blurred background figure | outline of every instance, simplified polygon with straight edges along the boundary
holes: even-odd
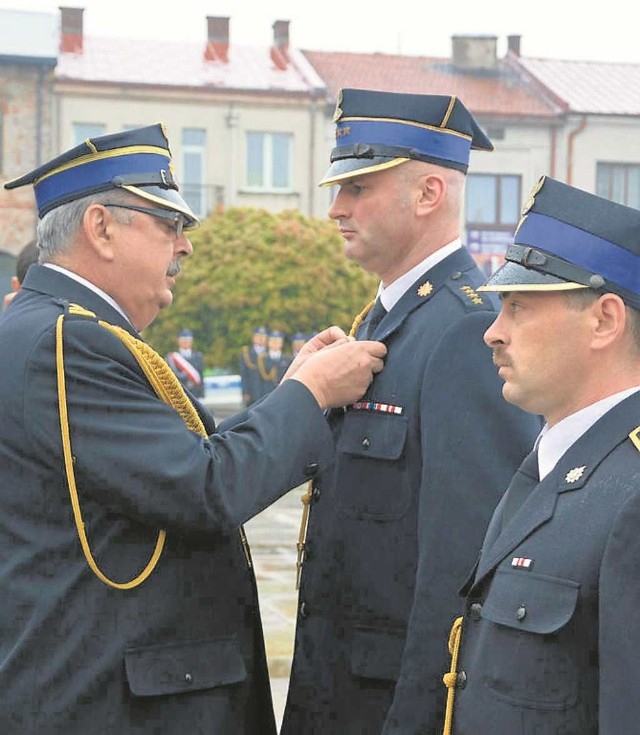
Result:
[[[16,262],[16,273],[11,280],[12,291],[6,294],[3,298],[3,310],[9,305],[19,290],[29,267],[32,263],[37,263],[38,259],[39,250],[37,246],[37,241],[34,239],[27,243],[18,254]]]
[[[258,356],[258,370],[261,381],[262,395],[266,395],[277,386],[287,369],[289,362],[283,353],[284,337],[284,333],[278,330],[273,330],[269,332],[266,351]]]
[[[178,378],[183,386],[195,396],[200,398],[204,397],[204,361],[202,353],[193,349],[193,332],[189,329],[182,329],[178,335],[178,350],[167,354],[165,358],[171,369]]]
[[[248,406],[255,402],[263,393],[261,386],[261,380],[258,368],[258,358],[266,349],[268,331],[265,326],[257,326],[253,332],[251,345],[245,345],[242,349],[240,361],[240,369],[242,396],[244,406]]]

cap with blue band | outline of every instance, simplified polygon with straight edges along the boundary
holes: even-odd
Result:
[[[353,177],[386,169],[413,159],[459,170],[466,174],[471,149],[492,150],[493,146],[470,113],[456,96],[408,94],[354,89],[345,89],[340,93],[334,117],[336,124],[336,146],[331,153],[331,164],[320,185],[331,185]]]
[[[514,236],[514,243],[507,250],[505,262],[479,291],[545,291],[590,288],[603,292],[610,291],[618,294],[631,305],[640,307],[640,211],[592,194],[547,177],[541,177],[523,210],[523,216]]]
[[[153,125],[89,139],[21,177],[5,183],[5,188],[10,189],[33,184],[39,218],[57,207],[83,197],[112,189],[123,189],[143,198],[184,215],[186,229],[198,225],[198,219],[180,193],[172,172],[171,155],[164,126],[159,123]]]

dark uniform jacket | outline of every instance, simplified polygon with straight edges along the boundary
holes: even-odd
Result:
[[[640,460],[638,440],[629,438],[640,423],[640,394],[635,394],[610,410],[565,452],[552,472],[536,486],[521,507],[501,531],[502,504],[497,509],[489,528],[473,584],[468,592],[459,670],[465,688],[456,688],[453,727],[455,735],[534,735],[625,735],[640,732],[639,661],[640,641]]]
[[[501,383],[482,335],[495,317],[494,303],[474,290],[486,279],[463,248],[436,265],[412,286],[379,324],[372,337],[383,340],[388,348],[384,371],[377,375],[364,400],[345,411],[333,411],[330,417],[337,449],[333,466],[321,468],[315,479],[299,605],[292,675],[282,731],[283,735],[371,735],[419,732],[418,724],[440,725],[443,694],[441,678],[448,659],[446,640],[450,619],[459,609],[458,591],[478,553],[486,525],[503,489],[536,437],[540,422],[508,405],[501,396]]]
[[[42,266],[32,266],[17,298],[0,319],[0,344],[11,346],[11,358],[3,360],[0,385],[0,730],[7,735],[160,735],[183,734],[274,735],[275,729],[253,570],[238,533],[239,526],[288,489],[304,482],[309,465],[324,462],[323,448],[332,442],[327,422],[308,390],[297,381],[286,381],[230,433],[204,438],[188,430],[175,410],[157,398],[135,359],[123,343],[91,318],[68,316],[64,323],[64,351],[71,440],[80,503],[91,548],[100,568],[116,582],[130,581],[146,566],[160,527],[167,530],[166,544],[154,573],[140,586],[126,592],[106,586],[88,568],[75,529],[62,456],[56,387],[55,322],[71,301],[97,313],[101,318],[132,331],[130,325],[101,298],[67,276]],[[208,431],[214,431],[209,416],[201,414]]]
[[[262,382],[258,368],[258,355],[251,344],[242,348],[239,364],[243,401],[246,406],[253,404],[259,398],[264,394],[262,387]]]

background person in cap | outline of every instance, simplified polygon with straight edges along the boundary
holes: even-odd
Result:
[[[11,280],[12,291],[6,294],[3,299],[3,309],[7,307],[11,302],[20,288],[30,264],[37,263],[39,252],[35,238],[24,245],[18,254],[16,261],[16,269],[15,274]]]
[[[278,385],[287,369],[289,364],[283,353],[284,339],[284,333],[279,330],[271,330],[268,335],[266,349],[265,351],[258,355],[258,371],[261,382],[262,395],[266,395]]]
[[[329,212],[343,234],[345,255],[381,278],[379,294],[386,313],[374,306],[355,331],[358,340],[370,335],[387,343],[385,371],[375,379],[361,402],[330,415],[337,449],[333,467],[322,468],[316,477],[303,568],[292,675],[282,734],[348,735],[431,732],[441,725],[444,696],[441,674],[448,658],[443,640],[452,615],[460,608],[456,592],[479,550],[485,523],[539,428],[537,421],[502,401],[499,381],[481,336],[495,317],[495,303],[475,290],[485,279],[460,241],[459,229],[465,177],[471,148],[491,151],[492,145],[459,99],[448,96],[402,94],[350,89],[343,92],[336,111],[336,144],[323,183],[340,186]],[[496,459],[497,446],[506,450]]]
[[[458,735],[549,733],[616,735],[638,731],[640,704],[638,696],[640,632],[638,566],[640,548],[640,211],[620,205],[544,177],[530,198],[503,267],[488,281],[487,290],[501,292],[503,309],[484,337],[492,349],[506,399],[529,412],[543,415],[547,421],[533,452],[513,479],[489,525],[477,567],[466,586],[466,602],[457,670],[449,683],[465,684],[454,688],[453,731]]]
[[[191,329],[181,329],[178,335],[178,350],[168,353],[165,358],[169,366],[184,387],[197,397],[201,398],[205,396],[204,383],[204,359],[202,353],[193,349],[193,333]]]
[[[248,406],[252,404],[265,393],[262,389],[262,383],[258,369],[258,356],[266,350],[266,346],[268,331],[265,326],[259,326],[254,329],[252,337],[252,344],[243,346],[241,353],[240,366],[241,387],[244,406]]]
[[[197,221],[175,186],[164,128],[157,125],[91,139],[8,186],[34,184],[39,214],[38,238],[41,264],[33,265],[12,305],[0,317],[0,344],[12,344],[13,355],[0,366],[0,487],[0,560],[2,637],[0,647],[0,733],[130,734],[215,732],[274,735],[275,730],[253,571],[241,524],[328,460],[331,437],[323,409],[357,399],[366,388],[386,349],[380,343],[349,343],[337,327],[323,333],[301,354],[284,381],[237,429],[216,435],[210,415],[196,401],[192,404],[162,357],[141,341],[138,335],[172,299],[172,288],[183,258],[193,251],[185,230]],[[337,338],[345,344],[320,349]]]

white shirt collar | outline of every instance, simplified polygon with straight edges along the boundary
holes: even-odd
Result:
[[[611,395],[584,408],[568,416],[550,428],[545,424],[537,440],[539,472],[541,480],[552,471],[565,452],[590,428],[603,416],[616,405],[640,389],[640,385]]]
[[[384,289],[381,282],[378,288],[378,293],[383,305],[387,311],[391,310],[404,294],[415,282],[418,278],[454,252],[462,247],[461,239],[457,238],[455,240],[440,248],[426,258],[406,273],[401,276]]]
[[[59,265],[51,263],[42,263],[43,266],[57,271],[78,282],[93,292],[105,301],[115,309],[131,324],[130,320],[123,310],[113,298],[89,281],[73,272]]]

